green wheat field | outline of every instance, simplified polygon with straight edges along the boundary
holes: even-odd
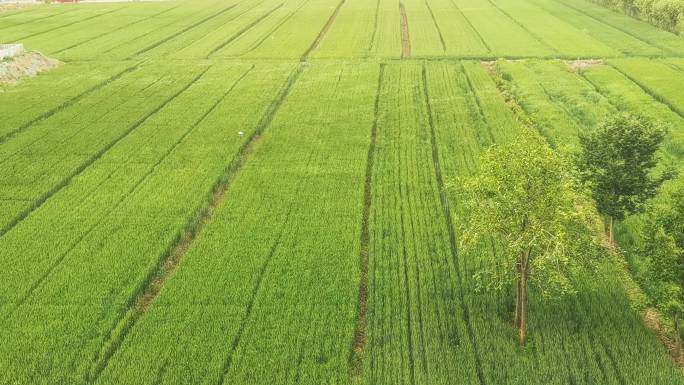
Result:
[[[508,96],[513,93],[523,112],[554,148],[575,148],[578,133],[621,111],[635,111],[670,125],[663,158],[684,166],[684,38],[584,0],[182,0],[161,2],[42,5],[0,13],[0,43],[18,43],[64,63],[59,68],[0,88],[0,384],[7,385],[252,385],[287,384],[320,385],[364,384],[369,385],[655,385],[684,384],[684,374],[632,304],[626,284],[627,264],[607,264],[600,280],[586,278],[578,295],[552,300],[530,295],[529,344],[519,347],[511,320],[512,294],[477,291],[473,275],[485,260],[459,254],[460,205],[449,184],[476,169],[480,153],[525,129]],[[631,221],[620,225],[619,236],[629,241]],[[480,255],[497,252],[494,246],[482,248]]]

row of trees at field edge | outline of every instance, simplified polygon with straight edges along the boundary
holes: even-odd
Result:
[[[533,285],[545,298],[575,293],[572,276],[595,265],[613,244],[615,221],[635,213],[646,211],[649,219],[644,234],[643,253],[649,260],[648,278],[655,288],[652,297],[657,307],[673,317],[677,352],[681,350],[679,340],[679,319],[684,309],[683,285],[684,281],[684,192],[675,195],[665,213],[648,204],[663,183],[676,175],[672,170],[659,167],[658,151],[667,131],[642,116],[622,113],[606,120],[594,130],[580,135],[580,152],[570,157],[565,157],[552,149],[539,134],[530,129],[525,130],[514,140],[504,145],[494,145],[482,155],[479,173],[460,180],[455,184],[463,204],[464,224],[461,233],[461,245],[465,251],[475,251],[485,242],[494,241],[500,252],[476,274],[476,280],[483,289],[501,289],[516,286],[515,325],[518,329],[520,345],[524,345],[527,337],[527,304],[528,286]],[[600,235],[601,215],[608,242]]]

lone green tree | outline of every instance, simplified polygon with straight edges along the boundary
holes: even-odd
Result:
[[[467,253],[481,251],[482,243],[493,240],[498,248],[496,253],[480,253],[492,258],[477,274],[478,282],[483,283],[483,288],[496,289],[516,286],[515,326],[519,329],[519,343],[524,346],[527,336],[527,307],[528,287],[533,284],[543,296],[557,296],[574,292],[571,277],[574,270],[597,256],[598,243],[588,228],[591,204],[584,204],[576,188],[576,179],[572,174],[570,165],[558,156],[536,132],[526,129],[510,144],[494,146],[483,154],[478,174],[458,180],[456,185],[463,205],[464,224],[461,233],[461,247]]]
[[[577,165],[582,179],[590,189],[598,210],[606,218],[608,235],[611,245],[614,241],[614,221],[623,219],[626,215],[641,211],[644,203],[655,195],[663,182],[673,177],[672,170],[666,170],[658,175],[654,172],[659,160],[657,152],[666,135],[665,129],[642,116],[628,113],[619,113],[603,121],[596,129],[579,135],[581,150],[577,158]]]
[[[647,261],[646,277],[645,281],[651,298],[658,309],[673,320],[673,333],[672,338],[674,345],[673,354],[676,358],[680,358],[682,352],[680,326],[680,321],[684,312],[684,192],[678,190],[669,197],[667,206],[650,205],[642,234],[643,239],[639,254]]]

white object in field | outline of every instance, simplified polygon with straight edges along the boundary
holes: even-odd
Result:
[[[244,134],[244,132],[243,131],[239,131],[238,134],[238,135],[243,136]]]
[[[20,55],[24,52],[23,44],[0,44],[0,60]]]

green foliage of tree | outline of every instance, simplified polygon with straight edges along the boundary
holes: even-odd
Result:
[[[520,344],[525,344],[527,332],[526,322],[527,318],[526,301],[529,285],[534,285],[543,296],[552,297],[576,292],[571,279],[577,270],[598,257],[601,248],[589,229],[592,217],[596,219],[596,214],[577,189],[578,184],[569,162],[561,158],[548,145],[540,135],[530,130],[526,130],[509,144],[494,146],[483,154],[477,174],[459,181],[460,197],[464,207],[464,225],[461,232],[461,250],[476,250],[481,243],[495,240],[498,250],[476,276],[484,288],[501,289],[516,285],[516,301],[515,324],[519,331]]]
[[[625,215],[641,211],[645,202],[654,196],[664,181],[672,178],[674,174],[671,170],[666,170],[656,176],[654,171],[659,162],[658,150],[666,135],[666,129],[639,115],[628,113],[620,113],[607,119],[594,130],[579,135],[581,150],[577,158],[577,165],[581,173],[581,178],[587,185],[591,191],[599,212],[607,217],[610,240],[613,241],[613,221],[623,219]]]
[[[639,251],[641,256],[646,259],[647,263],[646,275],[647,289],[652,300],[658,309],[673,319],[673,339],[675,343],[675,354],[678,358],[681,354],[681,344],[679,322],[684,313],[684,192],[679,188],[675,193],[670,196],[671,205],[649,207],[648,214],[643,231],[643,241]]]

